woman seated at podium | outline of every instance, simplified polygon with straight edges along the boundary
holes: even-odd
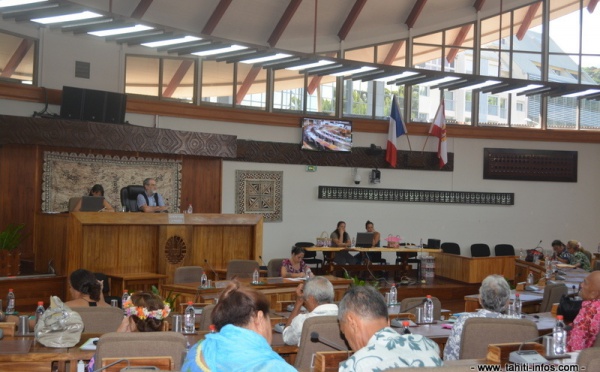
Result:
[[[104,191],[103,186],[99,184],[95,184],[90,190],[88,196],[100,196],[104,197]],[[112,206],[108,203],[106,199],[103,200],[103,205],[104,209],[100,211],[103,211],[114,212],[114,210]],[[82,199],[80,198],[76,205],[73,209],[72,212],[77,212],[81,210],[82,203]]]
[[[190,372],[211,371],[275,371],[281,372],[297,371],[271,348],[272,330],[269,314],[269,303],[265,295],[251,288],[241,287],[237,281],[233,281],[221,294],[211,316],[216,332],[207,334],[204,339],[196,344],[189,350],[181,370]]]
[[[310,268],[308,268],[303,260],[305,253],[305,248],[298,246],[292,247],[291,255],[290,259],[286,259],[282,260],[281,275],[284,278],[302,278],[306,276],[306,270],[308,269],[311,276]]]
[[[97,279],[93,273],[84,269],[79,269],[72,272],[69,279],[70,288],[69,289],[71,296],[73,299],[65,303],[65,304],[71,308],[84,307],[110,307],[110,305],[106,303],[103,297],[102,290],[103,283],[97,280]]]
[[[346,231],[346,223],[343,221],[339,221],[335,230],[331,233],[330,237],[332,242],[332,247],[341,247],[350,248],[352,244],[349,234]],[[334,259],[335,263],[340,265],[349,264],[360,264],[361,258],[360,253],[354,256],[347,251],[343,250],[336,253]]]

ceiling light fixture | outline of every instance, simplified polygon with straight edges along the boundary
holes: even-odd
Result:
[[[239,50],[247,49],[248,47],[237,45],[231,45],[231,46],[218,49],[215,49],[198,52],[192,53],[193,55],[202,56],[214,55],[217,54],[226,53]]]
[[[445,77],[430,81],[420,84],[422,86],[429,86],[436,85],[448,82],[454,81],[459,79],[459,77],[449,76],[447,76]]]
[[[48,0],[0,0],[0,8],[15,6],[19,6],[24,5],[41,2],[45,2]]]
[[[69,22],[75,21],[96,18],[103,16],[100,14],[89,11],[82,11],[84,12],[47,17],[32,19],[30,21],[43,24],[51,24]]]
[[[118,35],[143,31],[150,30],[154,29],[152,27],[138,24],[138,25],[126,27],[97,31],[92,32],[88,32],[88,34],[100,37],[102,37]]]
[[[582,96],[595,94],[600,92],[600,89],[588,89],[588,90],[572,93],[565,95],[563,95],[563,97],[568,98],[573,98]]]
[[[335,63],[334,61],[324,60],[318,60],[320,61],[306,64],[285,68],[288,70],[297,70],[308,69],[308,68],[324,66],[329,65]]]
[[[366,66],[364,66],[359,68],[347,71],[344,71],[336,73],[331,74],[331,76],[346,76],[358,73],[369,71],[376,69],[376,67]]]
[[[464,89],[474,90],[486,87],[493,85],[500,84],[501,82],[502,81],[492,80],[488,80],[486,81],[481,83],[473,84],[475,85],[465,86],[461,88]]]
[[[390,76],[384,77],[377,79],[374,80],[378,81],[387,82],[395,80],[400,79],[407,77],[416,75],[419,73],[411,71],[406,71],[399,74],[397,74]]]
[[[144,43],[140,44],[143,46],[154,48],[163,46],[179,44],[193,41],[202,40],[201,38],[192,36],[186,36],[184,37],[159,41]]]
[[[290,54],[278,53],[273,55],[250,59],[239,61],[242,63],[251,64],[269,61],[277,60],[289,57],[291,56]]]

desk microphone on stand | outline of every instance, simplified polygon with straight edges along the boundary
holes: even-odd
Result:
[[[217,281],[219,280],[218,275],[214,270],[206,258],[204,261],[205,263],[209,268],[213,274],[215,279],[213,280]]]
[[[425,297],[422,301],[423,302],[417,303],[417,304],[407,308],[408,309],[400,309],[401,314],[402,313],[406,313],[411,310],[423,305],[427,300]],[[402,320],[398,319],[392,319],[390,322],[391,326],[399,328],[403,327]]]
[[[558,355],[547,355],[546,358],[540,355],[537,351],[533,350],[522,350],[523,346],[530,342],[534,342],[546,336],[544,335],[531,339],[521,343],[518,350],[514,351],[509,354],[509,362],[516,363],[536,364],[540,364],[547,363],[549,359],[558,359],[568,357],[570,356],[568,354]],[[565,326],[563,330],[568,331],[572,329],[572,326]]]
[[[259,270],[267,270],[267,267],[264,262],[262,258],[263,257],[259,255],[260,262],[261,266],[259,266]]]

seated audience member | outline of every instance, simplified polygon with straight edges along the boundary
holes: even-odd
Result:
[[[70,283],[69,291],[73,299],[65,303],[67,306],[72,308],[93,306],[104,307],[111,307],[104,300],[102,292],[103,283],[97,280],[93,273],[84,269],[79,269],[72,272],[69,279]]]
[[[577,351],[592,347],[600,333],[600,271],[592,271],[585,279],[581,285],[580,295],[583,300],[581,309],[574,321],[572,330],[568,333],[567,340],[567,352]]]
[[[591,272],[591,265],[589,260],[587,256],[583,252],[579,242],[575,240],[572,240],[567,242],[567,249],[570,255],[570,264],[576,266],[574,267],[579,267],[586,271]]]
[[[569,264],[570,262],[570,255],[566,248],[565,244],[563,243],[559,240],[554,240],[552,243],[552,247],[554,252],[552,258],[554,260],[556,260],[563,263]]]
[[[241,287],[238,282],[234,281],[221,293],[217,304],[213,310],[211,318],[217,332],[207,334],[204,340],[197,343],[189,351],[185,359],[182,370],[188,372],[211,371],[275,371],[279,372],[296,371],[293,367],[287,363],[271,348],[272,332],[269,314],[269,303],[265,295],[251,288]]]
[[[343,221],[339,221],[336,228],[330,235],[333,247],[341,247],[350,248],[352,244],[349,234],[346,231],[346,223]],[[334,262],[341,265],[348,264],[359,264],[361,260],[360,254],[353,256],[347,250],[337,251],[334,258]]]
[[[90,190],[89,192],[89,196],[104,196],[104,191],[103,186],[99,184],[95,184]],[[100,211],[103,211],[114,212],[114,209],[106,199],[103,200],[103,205],[104,209]],[[78,203],[76,205],[73,210],[73,212],[77,212],[81,210],[82,203],[82,199],[79,199]]]
[[[498,318],[504,318],[513,317],[503,314],[506,310],[509,302],[511,293],[509,285],[505,279],[499,275],[488,275],[482,282],[479,292],[479,303],[483,308],[473,313],[467,313],[460,316],[454,324],[450,335],[444,349],[444,360],[458,360],[460,352],[460,342],[465,321],[469,318],[475,317]]]
[[[167,318],[171,310],[168,303],[163,302],[162,298],[155,294],[150,292],[139,291],[132,294],[128,301],[123,304],[123,308],[126,315],[116,332],[155,332],[162,331],[164,318]],[[95,358],[92,358],[88,365],[88,372],[94,371],[94,362]]]
[[[372,247],[380,247],[380,233],[374,230],[374,223],[368,220],[365,225],[367,233],[368,232],[373,233],[373,240]]]
[[[314,277],[303,283],[296,288],[296,301],[293,309],[287,321],[286,326],[282,334],[284,342],[289,345],[299,345],[303,325],[305,320],[310,317],[319,316],[338,315],[338,306],[333,303],[334,299],[334,288],[330,281],[323,277]],[[309,313],[305,314],[299,314],[303,305]]]
[[[388,309],[382,295],[375,288],[368,286],[352,286],[346,293],[339,305],[338,319],[340,323],[340,328],[354,353],[350,358],[340,364],[339,371],[344,372],[355,371],[359,372],[368,371],[381,371],[392,368],[409,367],[439,366],[443,364],[439,356],[439,347],[435,342],[421,335],[411,334],[401,335],[389,327]]]
[[[305,254],[305,250],[303,247],[295,246],[292,249],[290,259],[286,259],[282,260],[281,275],[284,278],[301,278],[305,277],[307,268],[308,268],[303,260]],[[312,275],[312,273],[309,274]]]
[[[157,192],[157,186],[155,178],[146,178],[143,182],[143,186],[145,191],[137,196],[137,205],[139,210],[143,212],[152,213],[167,212],[168,208],[162,195]]]

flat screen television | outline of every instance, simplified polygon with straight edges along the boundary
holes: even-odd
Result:
[[[350,152],[352,148],[352,122],[345,120],[306,118],[302,118],[302,143],[301,147],[303,150],[337,152]]]

